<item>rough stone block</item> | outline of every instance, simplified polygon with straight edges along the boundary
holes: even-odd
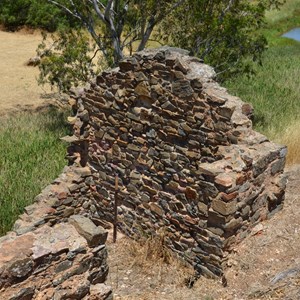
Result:
[[[80,215],[74,215],[69,218],[70,225],[71,224],[75,227],[79,234],[83,236],[87,241],[89,245],[89,246],[93,247],[101,245],[105,243],[107,238],[107,233],[104,229],[99,226],[97,226],[89,219]]]

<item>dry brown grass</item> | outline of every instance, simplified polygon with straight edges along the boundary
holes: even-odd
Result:
[[[162,283],[164,272],[171,267],[176,279],[176,283],[180,285],[184,284],[184,280],[194,274],[194,270],[168,248],[165,245],[164,240],[166,235],[162,234],[155,237],[139,240],[134,240],[127,237],[123,237],[117,242],[115,251],[118,251],[119,254],[126,258],[126,263],[129,264],[130,268],[137,268],[145,274],[151,274],[153,267],[157,273],[157,280]]]
[[[124,237],[118,239],[116,244],[109,244],[109,260],[110,270],[108,282],[113,288],[115,294],[114,299],[121,300],[136,300],[169,299],[165,294],[165,290],[186,289],[185,283],[194,273],[192,267],[187,265],[164,245],[164,235],[157,236],[159,237],[137,241]]]
[[[144,241],[127,241],[130,254],[133,259],[132,262],[133,266],[137,266],[138,267],[145,272],[154,266],[157,270],[157,276],[158,282],[163,283],[164,281],[164,276],[169,273],[167,271],[171,269],[174,276],[173,282],[179,287],[183,287],[189,279],[194,275],[194,271],[191,266],[188,265],[180,258],[164,245],[164,236],[162,235],[155,238],[150,238]]]
[[[300,120],[297,120],[287,127],[285,130],[277,139],[280,143],[287,145],[288,149],[287,162],[288,165],[299,164],[300,162]]]
[[[186,299],[191,300],[203,300],[224,299],[228,300],[231,298],[216,298],[217,295],[224,289],[220,282],[202,277],[195,283],[195,287],[191,289],[186,286],[187,279],[190,279],[194,274],[194,270],[185,264],[168,249],[163,246],[163,235],[159,237],[138,242],[125,237],[117,240],[116,244],[109,243],[109,263],[110,269],[107,283],[113,288],[115,300],[182,300]]]
[[[300,208],[299,204],[300,186],[300,164],[288,168],[289,181],[284,208],[270,219],[262,223],[263,229],[260,235],[251,235],[238,245],[230,256],[230,266],[224,271],[229,285],[223,288],[220,282],[201,277],[190,290],[184,285],[185,279],[192,275],[192,270],[183,265],[180,261],[169,254],[167,249],[161,247],[163,235],[157,239],[147,240],[140,242],[133,241],[127,238],[119,238],[116,244],[109,244],[109,255],[110,269],[108,283],[113,288],[115,300],[241,300],[258,300],[299,299],[300,292],[299,273],[293,277],[289,276],[275,284],[271,284],[272,279],[282,272],[296,268],[300,268],[299,250],[300,246],[299,234],[300,230]]]

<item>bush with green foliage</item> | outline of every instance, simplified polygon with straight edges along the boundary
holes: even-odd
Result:
[[[264,36],[258,31],[264,26],[266,11],[273,7],[279,7],[285,0],[259,0],[255,1],[241,0],[161,0],[91,0],[87,1],[77,0],[18,0],[14,1],[2,0],[0,7],[0,20],[7,26],[15,27],[23,24],[54,30],[60,27],[65,28],[56,35],[49,51],[44,50],[43,54],[44,58],[40,67],[41,73],[39,83],[48,82],[52,85],[56,85],[65,92],[72,85],[79,85],[93,76],[95,67],[98,63],[93,60],[91,50],[96,49],[101,52],[102,66],[114,66],[124,57],[124,53],[143,50],[149,43],[150,39],[190,50],[192,54],[201,58],[207,63],[214,67],[220,80],[226,79],[238,73],[252,73],[253,61],[260,62],[262,54],[268,45]],[[82,27],[86,28],[91,39],[82,33]]]
[[[281,7],[280,11],[274,10],[267,13],[267,24],[262,31],[267,38],[269,43],[269,49],[263,54],[262,66],[256,66],[255,71],[255,76],[248,76],[244,75],[233,78],[223,83],[231,93],[252,104],[254,108],[254,123],[255,129],[264,134],[269,138],[288,147],[287,163],[291,164],[300,163],[300,107],[299,103],[300,87],[298,80],[299,75],[300,53],[300,42],[290,39],[282,37],[282,34],[293,28],[299,27],[300,21],[300,0],[287,0],[285,4]]]
[[[46,0],[0,0],[0,23],[8,30],[14,31],[25,25],[31,27],[44,29],[52,32],[56,30],[60,27],[68,27],[78,25],[78,23],[72,16],[62,13],[60,9],[56,7],[51,4]]]
[[[26,23],[31,1],[29,0],[18,0],[14,1],[6,0],[2,0],[0,3],[0,21],[6,28],[11,29],[16,28],[17,26],[26,24]]]
[[[151,39],[190,50],[192,54],[201,58],[216,69],[221,80],[240,72],[250,73],[252,69],[251,65],[254,60],[260,62],[261,56],[267,45],[266,38],[257,32],[264,24],[266,11],[272,7],[278,7],[285,0],[260,0],[256,1],[240,0],[165,0],[161,1],[149,0],[113,0],[101,1],[93,0],[87,1],[47,0],[62,11],[76,19],[88,30],[92,39],[92,43],[101,53],[103,65],[108,66],[116,65],[124,56],[125,52],[130,54],[134,50],[140,51],[145,48]],[[44,64],[45,60],[41,63],[41,82],[48,82],[66,90],[72,83],[77,84],[91,76],[92,68],[83,69],[81,64],[77,64],[78,59],[77,52],[70,49],[67,43],[59,43],[61,47],[56,53],[46,51],[44,57],[48,57],[46,68]],[[82,47],[81,33],[73,31],[71,35],[78,36],[78,46],[82,51],[86,50],[83,62],[89,55],[90,47]],[[65,76],[53,81],[54,77],[60,76],[59,68],[66,68],[62,72]],[[63,64],[65,55],[69,58]],[[59,39],[67,37],[62,35]],[[80,76],[84,70],[84,76]],[[58,58],[61,54],[62,60]],[[74,47],[78,47],[75,42]],[[52,60],[52,64],[47,63]],[[69,63],[73,60],[74,64]]]
[[[57,86],[61,92],[68,92],[71,87],[80,85],[82,83],[89,82],[99,71],[99,64],[95,59],[97,52],[95,42],[94,44],[87,33],[81,30],[74,30],[65,28],[64,30],[60,30],[50,36],[50,45],[46,34],[44,34],[43,42],[39,46],[37,52],[42,59],[39,66],[40,72],[38,80],[38,83],[42,85],[48,83],[52,86]]]
[[[237,73],[248,73],[252,72],[253,61],[261,62],[261,56],[267,46],[267,40],[259,31],[265,24],[265,17],[266,11],[272,7],[278,7],[284,1],[269,1],[265,0],[255,1],[242,0],[238,1],[210,0],[189,0],[183,5],[178,7],[169,18],[164,19],[163,24],[160,28],[160,33],[163,38],[164,42],[190,50],[191,54],[204,60],[204,62],[213,66],[217,72],[219,80],[231,77]]]

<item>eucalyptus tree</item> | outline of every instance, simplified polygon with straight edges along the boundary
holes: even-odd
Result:
[[[151,38],[163,44],[178,46],[190,50],[192,54],[198,56],[216,68],[220,78],[225,78],[240,71],[251,72],[249,61],[260,61],[261,55],[266,48],[267,42],[263,35],[258,32],[264,24],[265,12],[272,7],[278,7],[285,0],[142,0],[42,0],[53,5],[74,19],[83,27],[87,29],[91,40],[84,35],[81,28],[74,30],[64,31],[52,37],[54,41],[50,50],[46,50],[45,42],[41,45],[42,53],[47,59],[42,60],[40,80],[41,83],[48,82],[57,85],[64,90],[69,89],[72,84],[78,84],[89,79],[95,69],[95,55],[90,55],[91,50],[101,53],[101,64],[106,67],[115,65],[124,57],[125,53],[131,54],[133,50],[138,51],[143,50]]]
[[[124,49],[131,48],[134,42],[138,42],[137,50],[139,51],[144,49],[154,29],[166,16],[171,14],[175,9],[183,4],[186,0],[171,0],[167,1],[145,0],[130,0],[126,1],[122,0],[65,0],[61,1],[49,0],[47,1],[60,8],[68,14],[79,20],[88,31],[107,61],[114,65],[124,57]]]
[[[277,8],[286,1],[276,0],[259,0],[255,1],[243,0],[188,0],[174,11],[171,17],[164,18],[163,23],[160,27],[161,39],[166,43],[170,43],[181,47],[190,50],[191,54],[197,56],[213,66],[217,72],[219,79],[223,79],[233,75],[239,72],[251,72],[252,61],[261,62],[262,54],[267,47],[267,41],[261,30],[265,24],[265,14],[267,10]]]

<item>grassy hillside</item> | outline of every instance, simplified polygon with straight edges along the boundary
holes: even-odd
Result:
[[[65,164],[65,159],[66,147],[58,138],[67,134],[67,127],[63,120],[65,119],[63,114],[55,110],[42,113],[25,113],[9,118],[1,119],[0,138],[0,151],[1,149],[0,161],[0,236],[10,229],[19,214],[23,212],[23,208],[27,205],[31,204],[35,196],[39,194],[42,188],[51,182],[59,173]]]
[[[300,71],[300,43],[280,36],[288,30],[295,27],[300,27],[300,0],[288,0],[280,11],[274,10],[267,14],[268,23],[264,29],[264,33],[268,39],[270,46],[264,55],[263,66],[256,66],[256,73],[253,77],[242,76],[227,82],[226,85],[231,93],[238,95],[245,101],[252,103],[255,109],[255,117],[254,124],[256,129],[265,134],[270,138],[287,145],[289,149],[288,160],[289,163],[300,163],[300,130],[300,87],[299,83]]]
[[[268,23],[264,31],[264,33],[268,39],[269,45],[272,46],[276,45],[280,45],[284,46],[288,44],[293,44],[293,41],[279,38],[281,34],[293,28],[300,26],[300,0],[286,0],[285,4],[281,7],[279,11],[277,10],[268,11],[266,16]]]

